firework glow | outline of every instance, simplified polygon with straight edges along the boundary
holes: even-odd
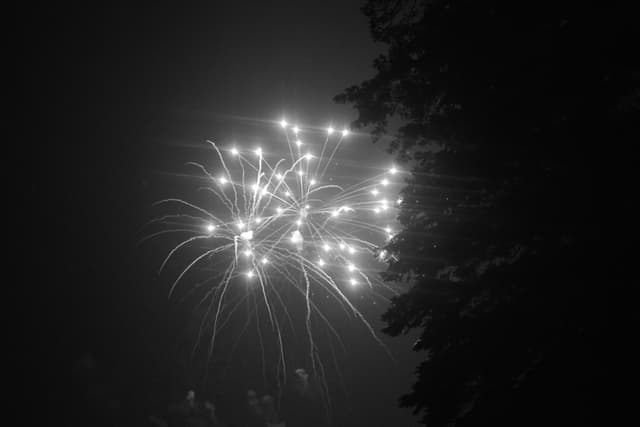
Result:
[[[347,186],[336,185],[336,180],[327,173],[341,145],[346,142],[350,134],[349,129],[324,128],[320,141],[312,142],[311,137],[320,135],[319,131],[291,125],[283,118],[279,123],[284,158],[272,159],[268,151],[256,146],[222,145],[208,140],[216,163],[215,171],[195,162],[188,164],[197,169],[207,184],[201,189],[210,194],[214,208],[209,209],[180,197],[160,200],[155,205],[177,206],[177,211],[154,219],[150,222],[163,227],[146,238],[169,233],[187,234],[169,251],[160,267],[161,272],[182,251],[195,247],[195,255],[184,263],[170,286],[170,295],[184,282],[187,274],[197,268],[210,267],[207,316],[211,319],[209,353],[213,352],[216,337],[249,293],[265,310],[280,347],[282,371],[286,370],[284,354],[285,346],[280,330],[284,317],[290,317],[282,295],[288,292],[299,293],[305,300],[305,323],[312,369],[320,365],[311,325],[316,318],[337,336],[335,330],[314,299],[321,292],[325,299],[340,305],[349,314],[363,323],[374,338],[380,342],[370,324],[350,299],[363,287],[372,290],[385,285],[377,276],[381,268],[371,268],[372,264],[388,261],[388,253],[381,248],[394,236],[395,201],[388,186],[399,171],[390,165],[376,175]]]

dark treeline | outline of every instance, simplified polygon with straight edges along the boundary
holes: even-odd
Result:
[[[376,76],[344,91],[335,100],[353,105],[359,114],[355,127],[373,129],[378,138],[393,130],[391,149],[411,172],[404,189],[399,220],[404,228],[387,247],[391,257],[386,279],[408,281],[411,290],[395,299],[384,317],[387,334],[398,335],[418,327],[422,334],[413,349],[425,355],[412,390],[400,398],[400,405],[414,409],[429,426],[564,425],[608,424],[615,416],[606,405],[609,366],[602,357],[613,350],[607,343],[613,281],[606,276],[608,253],[601,239],[607,223],[602,215],[617,192],[608,186],[609,150],[638,141],[639,72],[631,9],[561,2],[369,0],[363,8],[375,40],[389,45],[387,53],[375,59]]]

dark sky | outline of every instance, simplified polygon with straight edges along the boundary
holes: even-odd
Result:
[[[150,203],[171,190],[168,173],[180,170],[183,162],[204,151],[193,150],[209,137],[222,141],[256,137],[267,122],[283,117],[319,127],[331,122],[340,127],[356,117],[352,108],[332,103],[334,94],[373,75],[372,60],[385,47],[373,44],[358,1],[246,2],[211,2],[207,8],[193,8],[152,4],[142,7],[107,5],[100,8],[55,5],[18,14],[21,29],[17,34],[23,55],[24,96],[27,121],[21,125],[29,136],[23,161],[29,184],[20,192],[27,202],[30,226],[25,250],[39,254],[24,261],[28,273],[24,285],[30,302],[21,313],[26,325],[23,348],[42,385],[37,392],[59,400],[74,398],[60,391],[82,359],[91,354],[110,391],[153,404],[173,393],[183,393],[190,380],[170,371],[172,362],[158,353],[170,353],[180,346],[178,317],[172,318],[172,302],[165,299],[170,280],[154,274],[162,248],[153,251],[135,246],[139,228],[151,216]],[[397,398],[410,387],[419,357],[409,353],[411,339],[386,340],[397,360],[393,363],[362,328],[343,324],[350,346],[341,363],[349,398],[340,397],[335,416],[341,425],[408,426],[417,424],[407,410],[397,408]],[[342,154],[342,160],[364,174],[367,167],[386,167],[391,161],[379,146],[372,146],[366,136],[355,136]],[[383,325],[378,319],[384,308],[379,305],[363,308],[378,331]]]

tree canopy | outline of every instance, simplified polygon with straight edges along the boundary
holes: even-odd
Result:
[[[602,339],[607,324],[609,287],[603,273],[600,239],[604,225],[598,215],[607,193],[603,176],[609,144],[630,144],[637,136],[640,78],[630,10],[562,1],[527,2],[455,0],[369,0],[363,8],[375,40],[388,45],[388,51],[374,60],[375,76],[336,95],[337,102],[351,103],[358,112],[354,127],[372,129],[376,139],[394,131],[390,149],[411,171],[402,195],[399,219],[403,229],[386,248],[393,255],[384,279],[409,282],[411,290],[395,298],[384,316],[387,334],[399,335],[417,327],[422,332],[413,349],[426,352],[412,390],[401,398],[401,405],[413,408],[427,425],[590,425],[602,411],[598,389],[607,378]]]

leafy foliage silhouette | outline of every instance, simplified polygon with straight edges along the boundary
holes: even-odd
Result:
[[[417,328],[422,332],[413,350],[426,352],[425,361],[417,368],[417,381],[400,405],[413,408],[427,425],[591,425],[603,411],[598,391],[608,374],[601,355],[606,351],[601,342],[608,318],[608,297],[600,239],[604,223],[598,216],[601,196],[605,193],[601,155],[615,128],[615,139],[629,142],[637,132],[639,64],[632,54],[630,11],[583,5],[577,9],[569,2],[445,1],[369,0],[363,8],[375,40],[388,45],[388,52],[374,60],[376,75],[336,96],[336,102],[353,104],[359,115],[353,126],[373,129],[374,141],[384,137],[393,124],[400,123],[388,149],[413,169],[404,191],[399,219],[404,228],[386,248],[395,255],[384,278],[407,281],[413,285],[407,293],[395,298],[383,318],[387,322],[386,333],[395,336]]]

